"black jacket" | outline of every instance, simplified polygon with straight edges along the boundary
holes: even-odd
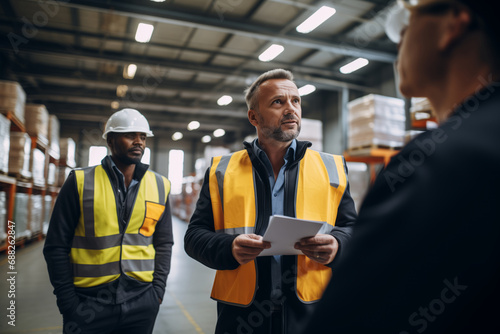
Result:
[[[239,264],[232,255],[231,246],[236,235],[230,235],[222,233],[215,233],[212,209],[209,190],[209,170],[207,170],[198,202],[185,236],[185,250],[190,256],[211,268],[221,270],[231,270],[237,268]],[[265,329],[259,328],[266,325],[266,313],[259,306],[269,303],[271,287],[270,257],[257,257],[258,289],[253,304],[246,308],[218,303],[218,311],[219,315],[216,333],[237,333],[238,328],[249,326],[257,333],[269,333]],[[293,286],[294,282],[290,277],[294,277],[296,256],[282,256],[281,268],[282,272],[282,289],[283,293],[286,333],[295,333],[299,325],[303,323],[312,311],[314,304],[305,304],[298,300]],[[250,143],[244,143],[255,170],[256,193],[258,212],[255,233],[261,235],[265,232],[272,210],[272,205],[268,175],[263,162],[255,155]],[[356,214],[348,185],[338,209],[336,224],[331,233],[339,242],[339,251],[333,265],[342,257],[343,251],[349,241],[352,227]],[[294,200],[299,163],[310,143],[298,141],[295,159],[285,170],[285,192],[284,215],[294,216]],[[251,318],[252,312],[260,312],[264,317],[261,326],[253,326]]]
[[[500,93],[498,84],[477,93],[456,109],[449,119],[437,129],[422,134],[407,145],[388,165],[378,178],[362,205],[349,248],[336,270],[310,325],[303,333],[341,333],[346,334],[377,333],[440,333],[500,333],[500,289]],[[327,326],[319,322],[326,317],[330,320]]]
[[[44,254],[51,282],[53,286],[60,312],[63,314],[72,310],[77,306],[79,300],[78,295],[96,299],[100,296],[106,296],[106,301],[113,304],[119,304],[142,293],[153,286],[158,296],[162,300],[165,290],[167,277],[170,270],[171,250],[173,242],[171,215],[169,200],[167,200],[164,214],[158,222],[153,237],[153,245],[156,251],[154,279],[152,283],[138,281],[123,274],[116,280],[110,283],[88,288],[76,288],[73,283],[72,266],[69,259],[69,255],[75,230],[80,216],[80,207],[78,193],[74,171],[67,178],[58,195],[52,214],[44,247]],[[128,208],[125,213],[127,222],[139,188],[136,186],[128,191],[124,206],[118,198],[116,202],[118,212],[122,211],[122,207]],[[108,176],[115,192],[118,188],[118,181],[116,175],[111,168],[111,158],[107,155],[102,161],[102,165]],[[140,182],[149,166],[139,162],[136,166],[133,178]],[[125,232],[125,226],[121,226],[121,233]]]

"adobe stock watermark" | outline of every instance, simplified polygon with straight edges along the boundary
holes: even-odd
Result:
[[[243,0],[217,0],[214,5],[214,9],[219,17],[220,21],[224,21],[224,13],[234,11],[235,8],[239,6],[243,3]]]
[[[417,168],[425,163],[425,161],[435,153],[439,145],[447,141],[449,137],[445,130],[438,128],[431,132],[430,136],[424,136],[424,138],[417,137],[413,142],[416,147],[410,152],[404,156],[399,154],[393,158],[398,162],[396,172],[385,169],[382,174],[392,193],[396,190],[396,186],[403,183],[414,174]],[[481,76],[478,79],[479,84],[474,94],[467,99],[446,121],[454,132],[462,126],[463,122],[471,116],[471,113],[478,109],[481,102],[487,100],[500,86],[500,82],[493,81],[493,76],[491,73],[487,79]]]
[[[12,48],[16,54],[19,52],[19,47],[24,44],[28,43],[30,39],[35,38],[39,31],[38,28],[41,28],[45,26],[49,23],[49,19],[58,14],[60,4],[68,2],[70,0],[37,0],[40,9],[33,14],[31,18],[28,18],[24,16],[21,18],[22,24],[21,31],[21,35],[12,32],[8,32],[7,36]]]
[[[446,311],[447,305],[451,304],[467,289],[467,285],[462,285],[458,282],[458,278],[456,276],[451,283],[447,278],[443,282],[445,286],[441,291],[440,294],[437,298],[433,299],[424,307],[420,306],[418,310],[410,315],[408,319],[409,325],[415,328],[417,333],[423,333],[428,328],[429,324],[435,321],[442,314]],[[398,334],[409,334],[412,332],[406,331],[402,331]]]

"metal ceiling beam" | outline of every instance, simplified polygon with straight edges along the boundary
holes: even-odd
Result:
[[[228,75],[228,68],[219,66],[195,64],[177,60],[178,61],[167,60],[160,58],[133,56],[129,56],[116,52],[104,52],[100,53],[93,50],[81,48],[61,49],[60,45],[53,43],[40,43],[35,41],[31,41],[18,51],[18,53],[32,55],[42,55],[97,62],[112,62],[120,64],[124,66],[130,63],[134,63],[145,68],[155,68],[156,75],[158,75],[158,70],[175,68],[173,69],[220,75],[228,79],[245,82],[246,78],[254,76],[257,77],[260,73],[244,69],[232,74]],[[301,80],[313,84],[318,83],[322,85],[322,89],[335,90],[344,87],[365,91],[369,91],[371,88],[343,81],[319,79],[317,83],[317,77],[307,74],[298,73],[293,73],[297,81]],[[1,39],[0,44],[0,49],[9,52],[14,52],[7,41]],[[294,66],[292,63],[289,68],[294,72]],[[324,84],[326,81],[333,85]],[[153,76],[149,81],[153,81]]]
[[[346,43],[337,43],[323,40],[308,38],[303,38],[292,36],[276,36],[276,31],[258,24],[253,25],[242,22],[231,21],[226,18],[222,20],[204,15],[181,12],[165,8],[161,3],[157,4],[150,2],[148,6],[132,3],[127,3],[123,1],[109,0],[105,2],[98,0],[73,0],[70,2],[59,2],[63,6],[67,6],[71,8],[79,8],[87,10],[109,13],[137,18],[138,19],[169,24],[239,35],[266,41],[298,46],[299,47],[316,49],[342,55],[356,57],[363,57],[373,61],[387,62],[391,63],[396,59],[396,55],[389,52],[359,48],[353,45]]]

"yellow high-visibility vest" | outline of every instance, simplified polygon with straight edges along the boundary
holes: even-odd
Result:
[[[257,216],[255,183],[253,166],[246,149],[232,154],[214,158],[209,173],[209,187],[213,211],[215,231],[220,233],[237,234],[254,233]],[[347,185],[347,176],[344,166],[344,160],[342,156],[322,153],[307,149],[305,155],[300,163],[297,184],[297,190],[294,199],[296,218],[320,221],[327,221],[329,233],[335,224],[338,208]],[[252,261],[233,270],[218,270],[215,279],[211,295],[213,299],[227,303],[244,306],[248,305],[253,301],[257,285],[256,261]],[[297,274],[295,287],[298,298],[304,302],[312,302],[320,299],[331,277],[331,268],[320,264],[302,255],[297,255]]]
[[[116,279],[123,273],[140,281],[149,282],[153,281],[155,251],[152,242],[156,225],[164,213],[166,200],[170,190],[170,182],[164,177],[148,170],[140,182],[138,192],[130,218],[124,233],[120,233],[120,224],[114,192],[107,174],[103,167],[101,165],[75,171],[80,205],[80,218],[76,228],[69,259],[73,265],[74,283],[76,287],[91,287],[107,283]]]

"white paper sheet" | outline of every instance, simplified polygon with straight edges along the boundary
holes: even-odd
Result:
[[[269,224],[262,240],[271,242],[271,248],[262,251],[259,256],[284,255],[294,255],[303,254],[301,251],[294,248],[294,244],[302,238],[316,235],[321,228],[326,223],[315,221],[299,219],[280,215],[270,216]]]

